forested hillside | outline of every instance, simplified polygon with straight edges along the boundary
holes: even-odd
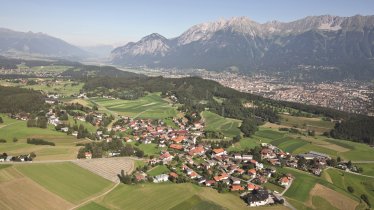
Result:
[[[32,90],[14,87],[4,87],[0,86],[0,113],[10,113],[27,112],[31,113],[37,111],[38,111],[44,107],[44,97],[40,92]]]

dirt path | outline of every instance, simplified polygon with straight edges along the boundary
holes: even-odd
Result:
[[[113,190],[120,184],[122,183],[118,182],[113,186],[113,187],[103,193],[99,195],[89,199],[90,200],[87,200],[72,208],[69,210],[73,210],[83,206],[86,204],[88,204],[88,203],[93,201],[108,194]]]
[[[20,123],[23,121],[19,121],[21,122],[16,122],[5,125],[0,126],[0,130],[1,129],[8,126]]]

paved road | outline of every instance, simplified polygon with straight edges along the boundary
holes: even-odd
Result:
[[[284,198],[284,203],[283,205],[293,210],[298,210],[290,204],[283,196],[286,192],[291,186],[293,181],[293,179],[291,179],[290,183],[289,183],[280,195]]]
[[[42,163],[51,163],[68,162],[74,162],[85,161],[88,159],[73,159],[71,160],[43,160],[37,161],[39,160],[33,161],[16,162],[10,161],[12,162],[0,162],[0,164],[25,164]],[[112,157],[115,158],[127,158],[133,160],[146,160],[146,159],[134,157]],[[95,159],[90,159],[92,160],[109,159],[107,158],[93,158]]]
[[[353,163],[374,163],[374,161],[367,161],[364,160],[360,161],[350,161]]]
[[[360,176],[371,178],[374,178],[374,176],[366,175],[358,173],[353,172],[351,171],[347,171],[340,169],[332,167],[329,167],[324,170],[327,170],[333,168],[339,170],[343,172],[354,174]]]

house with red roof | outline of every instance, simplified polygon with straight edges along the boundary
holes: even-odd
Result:
[[[227,155],[227,152],[222,148],[216,148],[218,149],[213,149],[213,155],[216,156],[220,156]]]
[[[284,186],[288,186],[290,182],[290,179],[286,176],[285,176],[281,178],[280,179],[279,181],[280,185]]]
[[[244,191],[244,187],[243,187],[240,185],[231,185],[231,191]]]
[[[177,150],[182,150],[183,148],[183,146],[179,144],[171,144],[169,147],[169,148]]]
[[[203,146],[200,146],[196,147],[190,150],[188,153],[190,156],[201,155],[203,155],[205,152],[205,150]]]

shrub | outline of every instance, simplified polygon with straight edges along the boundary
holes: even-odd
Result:
[[[8,142],[4,139],[0,139],[0,143],[5,143]]]
[[[354,188],[352,186],[348,186],[347,189],[350,193],[353,193],[354,192]]]

